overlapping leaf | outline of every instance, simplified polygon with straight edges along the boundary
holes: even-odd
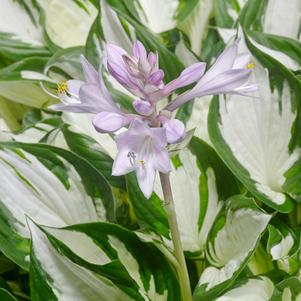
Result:
[[[267,214],[258,208],[253,200],[242,196],[234,196],[227,201],[225,210],[219,215],[215,221],[213,226],[210,231],[208,241],[206,252],[206,258],[210,264],[203,272],[201,276],[197,287],[194,293],[195,300],[207,300],[215,297],[228,287],[239,274],[246,264],[248,259],[254,251],[259,240],[268,225],[271,215]]]
[[[32,246],[31,285],[33,291],[32,300],[58,300],[71,299],[80,301],[91,300],[117,301],[122,300],[144,300],[173,301],[180,300],[179,289],[173,270],[159,251],[152,243],[145,243],[140,240],[137,235],[116,225],[100,223],[77,225],[62,229],[40,227],[30,222],[30,226],[33,244]]]
[[[51,226],[62,226],[84,222],[90,222],[100,220],[114,220],[112,192],[104,176],[84,160],[72,153],[65,150],[45,145],[25,144],[10,142],[1,144],[1,182],[0,186],[1,198],[1,250],[10,258],[24,267],[28,267],[29,235],[26,223],[26,216],[32,217],[36,221]]]

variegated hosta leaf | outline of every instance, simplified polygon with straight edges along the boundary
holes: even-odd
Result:
[[[271,217],[257,207],[253,199],[248,198],[241,196],[235,196],[227,200],[225,211],[220,214],[215,221],[213,226],[210,231],[207,242],[206,257],[210,264],[203,272],[201,276],[197,287],[194,294],[196,300],[207,300],[214,297],[229,286],[238,275],[246,264],[248,259],[256,248],[257,243],[268,224]]]
[[[249,0],[240,15],[240,21],[242,26],[248,35],[253,44],[264,53],[268,54],[279,61],[288,68],[296,70],[300,68],[300,42],[297,41],[297,37],[299,30],[300,21],[298,16],[301,11],[301,3],[297,0],[293,0],[288,4],[286,4],[280,0],[271,0],[267,1],[255,0]],[[290,22],[286,22],[287,15],[290,15]],[[276,18],[277,22],[274,21]]]
[[[135,0],[134,3],[140,19],[142,23],[146,25],[149,29],[155,33],[160,33],[172,29],[176,26],[176,16],[180,0],[165,0],[167,1],[154,0],[150,1],[146,0]],[[160,8],[158,11],[158,6]]]
[[[300,280],[294,277],[285,279],[278,284],[276,279],[272,279],[265,275],[261,275],[261,276],[245,279],[240,280],[235,283],[233,288],[232,288],[222,295],[217,298],[216,301],[238,301],[242,300],[251,301],[294,301],[301,301],[301,295]]]
[[[41,74],[47,61],[47,58],[42,58],[35,57],[25,59],[1,69],[0,72],[0,95],[4,97],[9,100],[22,104],[38,108],[45,107],[55,102],[54,98],[46,94],[41,88],[38,81],[45,78],[41,78]],[[39,78],[35,78],[33,75],[37,76],[35,75],[39,74]]]
[[[0,131],[10,130],[15,131],[19,130],[21,126],[20,121],[28,108],[27,107],[17,103],[8,100],[3,97],[0,96],[0,114],[1,118],[5,121],[7,128],[3,125],[0,125]]]
[[[138,223],[141,228],[149,232],[152,231],[159,235],[169,238],[169,232],[167,216],[163,206],[162,200],[158,196],[156,193],[153,193],[150,199],[146,199],[140,189],[137,182],[135,173],[130,174],[126,175],[126,185],[130,203]]]
[[[13,34],[13,39],[17,40],[34,45],[39,46],[43,45],[42,38],[42,33],[38,26],[37,27],[38,18],[36,9],[31,5],[29,1],[26,4],[27,11],[25,8],[19,1],[7,0],[1,1],[0,24],[0,32]]]
[[[194,53],[191,50],[186,44],[184,41],[183,37],[181,37],[175,48],[175,53],[184,65],[186,67],[198,62],[198,60]]]
[[[199,138],[203,140],[207,143],[211,145],[211,142],[209,137],[208,130],[207,122],[209,109],[212,97],[210,96],[204,96],[206,97],[196,98],[194,101],[191,115],[187,123],[186,122],[186,126],[189,130],[191,128],[195,128],[195,132],[194,135]]]
[[[106,0],[100,0],[100,20],[104,38],[107,43],[113,43],[124,49],[130,53],[132,46],[131,40],[126,31],[123,27],[115,11],[107,4]]]
[[[293,231],[280,221],[276,219],[273,223],[268,226],[269,234],[269,239],[268,241],[267,248],[272,257],[273,260],[277,260],[285,257],[293,253],[290,253],[294,251],[293,248],[297,239]],[[297,250],[298,248],[300,246],[297,246]]]
[[[255,278],[251,278],[246,281],[244,281],[238,286],[230,290],[221,296],[216,299],[216,301],[237,301],[241,300],[248,301],[264,301],[271,300],[275,287],[273,282],[269,278],[264,276],[262,276]]]
[[[223,28],[233,28],[233,27],[237,20],[240,11],[248,1],[249,0],[230,1],[232,0],[214,0],[214,13],[215,21],[217,26]]]
[[[81,156],[81,152],[83,149],[82,143],[88,144],[91,151],[96,153],[101,152],[114,158],[117,152],[116,145],[113,138],[108,134],[100,134],[96,132],[92,124],[92,114],[81,114],[80,119],[77,113],[64,112],[61,117],[55,114],[48,114],[44,112],[30,124],[25,125],[18,133],[12,133],[7,129],[5,136],[8,138],[3,140],[15,140],[19,142],[32,143],[36,143],[40,142],[66,149],[70,149],[74,152]],[[112,178],[108,169],[110,167],[106,166],[107,172],[100,170],[107,178]],[[34,110],[25,114],[22,124],[23,126],[28,115],[30,115]],[[86,141],[79,142],[75,137],[77,136]],[[68,132],[72,138],[67,135],[63,135]],[[74,143],[76,140],[79,144]]]
[[[289,191],[284,188],[288,180],[287,175],[288,170],[300,159],[300,149],[296,148],[293,152],[290,148],[290,144],[292,137],[292,131],[297,115],[296,110],[291,101],[291,96],[288,84],[284,82],[283,90],[281,95],[276,89],[271,93],[267,74],[259,65],[255,69],[255,75],[259,90],[259,98],[244,97],[237,95],[232,96],[227,101],[221,98],[212,102],[209,115],[209,132],[211,140],[217,151],[233,172],[255,196],[268,205],[282,212],[289,212],[292,208],[292,200],[285,193]]]
[[[80,62],[80,55],[84,53],[84,47],[71,47],[73,48],[62,49],[57,51],[47,62],[44,68],[43,73],[50,78],[48,80],[56,83],[67,80],[67,79],[71,78],[83,80],[83,75],[82,68]],[[44,79],[47,81],[47,78]]]
[[[105,50],[105,43],[111,43],[115,44],[129,52],[131,51],[132,45],[131,40],[136,40],[135,35],[131,27],[127,22],[126,26],[131,30],[128,33],[124,28],[116,12],[108,4],[106,0],[101,0],[98,2],[99,6],[99,11],[96,19],[90,30],[87,40],[85,48],[85,53],[87,58],[94,66],[98,66],[101,58],[104,54]],[[117,82],[116,80],[113,82]]]
[[[49,55],[48,50],[44,47],[42,37],[42,31],[38,24],[38,13],[35,7],[28,1],[22,4],[18,1],[8,0],[1,1],[0,18],[0,54],[11,61],[18,61],[16,60],[32,56],[42,56]]]
[[[195,52],[196,54],[200,55],[201,50],[202,46],[202,41],[207,32],[208,25],[209,21],[213,8],[213,0],[199,0],[196,5],[187,17],[183,21],[178,24],[178,26],[182,31],[186,33],[189,38],[191,45],[191,50]]]
[[[34,301],[50,300],[99,301],[141,300],[172,301],[180,300],[179,288],[173,271],[161,252],[151,243],[143,243],[137,235],[116,225],[100,223],[77,225],[62,229],[58,229],[38,226],[29,220],[32,238],[31,271],[31,293]]]
[[[213,223],[215,218],[222,206],[217,192],[216,181],[216,175],[214,170],[211,166],[204,170],[200,169],[195,162],[197,162],[196,157],[187,150],[182,150],[179,155],[180,162],[180,166],[171,172],[170,177],[171,184],[173,188],[173,193],[177,217],[183,248],[191,257],[202,257],[205,246],[208,233]]]
[[[286,3],[280,0],[269,0],[264,18],[264,26],[263,30],[267,33],[274,34],[291,38],[300,40],[300,24],[301,2],[298,0],[292,0]],[[290,22],[286,22],[289,18]],[[277,20],[277,22],[274,21]]]
[[[79,0],[75,1],[69,0],[51,0],[47,1],[39,0],[37,2],[42,12],[43,18],[44,34],[49,41],[51,46],[64,48],[85,45],[89,30],[97,14],[97,10],[89,0]]]
[[[216,217],[219,212],[226,197],[234,193],[239,193],[235,180],[229,171],[218,157],[212,148],[202,141],[194,137],[189,146],[189,150],[183,149],[173,160],[175,166],[174,170],[170,173],[170,179],[172,188],[180,234],[184,250],[188,256],[195,258],[203,257],[208,233],[213,224]],[[163,200],[162,191],[158,183],[155,190]]]
[[[295,232],[279,220],[275,219],[268,227],[269,233],[269,238],[267,244],[267,250],[271,256],[273,260],[275,260],[279,269],[283,270],[291,275],[296,273],[300,267],[299,255],[300,247],[300,232],[295,233]]]
[[[26,223],[26,215],[40,223],[51,226],[62,226],[108,219],[113,220],[113,200],[110,188],[103,176],[91,165],[76,155],[66,150],[44,145],[8,142],[0,144],[0,161],[0,198],[1,214],[0,219],[1,225],[0,238],[1,242],[0,246],[3,253],[20,265],[26,268],[28,264],[28,243],[29,233]]]
[[[279,301],[277,300],[286,301],[301,301],[301,280],[296,277],[293,277],[285,279],[276,285],[276,289],[274,292],[273,297],[269,300],[274,301]]]

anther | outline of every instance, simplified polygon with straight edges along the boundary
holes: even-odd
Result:
[[[67,82],[61,82],[63,83],[59,83],[57,86],[57,93],[62,94],[66,94],[68,87]]]
[[[129,152],[127,155],[127,156],[129,160],[131,165],[134,166],[135,164],[135,162],[136,156],[134,152]]]

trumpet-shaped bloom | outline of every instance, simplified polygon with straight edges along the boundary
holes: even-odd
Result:
[[[238,47],[236,42],[232,45],[224,50],[210,69],[203,75],[195,86],[189,91],[180,95],[173,101],[165,107],[165,110],[173,111],[188,101],[196,97],[199,97],[207,95],[215,95],[228,93],[233,94],[244,94],[250,92],[255,91],[256,87],[248,82],[251,74],[253,65],[249,63],[251,57],[247,54],[242,54],[238,55]]]
[[[102,133],[110,132],[114,132],[118,130],[122,127],[130,123],[134,119],[139,117],[132,114],[127,114],[120,109],[114,101],[111,95],[105,85],[102,75],[103,64],[101,64],[98,73],[93,66],[86,60],[84,56],[80,56],[81,63],[85,79],[85,81],[77,80],[70,80],[65,83],[60,84],[58,88],[58,92],[61,103],[50,106],[53,110],[66,111],[78,113],[90,113],[97,114],[93,119],[93,124],[96,130]]]
[[[99,72],[97,72],[91,64],[86,60],[84,56],[80,56],[81,63],[85,79],[85,81],[77,80],[70,80],[65,83],[59,85],[58,90],[58,95],[62,103],[50,106],[52,109],[62,111],[67,111],[79,113],[97,113],[101,111],[107,111],[111,112],[122,113],[120,109],[113,100],[103,81],[101,70],[104,64],[101,64]]]
[[[126,174],[132,171],[136,171],[137,180],[140,188],[146,197],[149,198],[153,190],[156,173],[157,170],[163,173],[168,173],[171,169],[170,159],[168,153],[165,148],[167,144],[166,130],[161,127],[151,128],[144,122],[137,120],[138,121],[133,121],[129,129],[125,132],[116,136],[116,140],[118,151],[118,153],[113,165],[112,174],[117,176]]]

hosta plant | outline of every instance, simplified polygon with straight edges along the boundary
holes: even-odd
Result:
[[[0,112],[1,118],[0,149],[0,300],[114,301],[133,300],[163,301],[242,300],[256,301],[301,300],[300,252],[301,196],[301,143],[300,102],[301,98],[300,61],[301,54],[299,13],[301,9],[300,1],[262,0],[223,1],[219,0],[168,1],[56,0],[20,1],[2,0],[0,12]]]

